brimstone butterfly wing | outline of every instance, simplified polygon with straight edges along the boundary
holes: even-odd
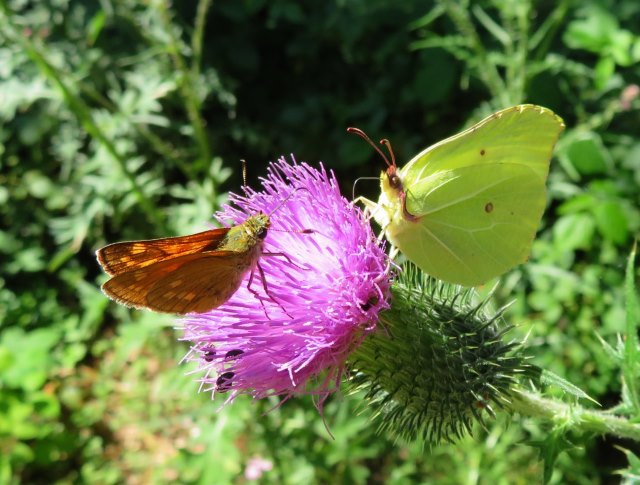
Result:
[[[381,177],[381,193],[378,203],[365,200],[365,204],[383,229],[389,241],[408,258],[427,273],[445,281],[466,286],[477,286],[505,272],[526,260],[545,206],[545,183],[554,146],[564,127],[562,119],[546,108],[532,105],[519,105],[497,112],[464,131],[424,150],[398,170],[393,159]]]

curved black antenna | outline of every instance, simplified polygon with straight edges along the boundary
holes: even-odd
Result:
[[[355,200],[355,192],[356,184],[361,180],[379,180],[379,178],[377,177],[358,177],[354,182],[352,190],[352,200]]]
[[[386,155],[381,151],[377,145],[372,142],[372,141],[361,129],[353,127],[348,127],[346,132],[354,133],[364,139],[369,145],[373,147],[376,151],[384,160],[388,167],[396,167],[395,162],[395,156],[391,150],[391,146],[388,140],[384,139],[380,141],[380,144],[384,144],[390,152],[392,162],[390,162]]]

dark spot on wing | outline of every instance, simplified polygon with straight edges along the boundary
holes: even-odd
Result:
[[[490,213],[493,211],[494,207],[492,203],[493,202],[488,202],[487,204],[486,202],[484,209],[486,213]]]

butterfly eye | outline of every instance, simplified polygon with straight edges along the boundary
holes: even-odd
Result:
[[[389,177],[389,182],[392,188],[395,189],[402,189],[402,182],[400,178],[397,174],[394,173],[394,174]]]
[[[263,227],[259,229],[257,233],[257,237],[261,240],[265,239],[266,235],[267,237],[267,232],[268,232],[266,227]]]

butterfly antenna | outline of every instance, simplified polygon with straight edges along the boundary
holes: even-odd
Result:
[[[243,186],[246,190],[247,186],[247,165],[246,160],[242,159],[240,161],[242,165],[242,172],[243,182]]]
[[[352,190],[352,200],[355,200],[355,194],[356,184],[361,180],[379,180],[379,178],[375,177],[358,177],[354,182]]]
[[[390,141],[387,139],[382,139],[379,143],[385,145],[391,157],[391,166],[395,167],[396,165],[395,155],[392,149]]]
[[[287,197],[280,202],[268,215],[270,217],[286,203],[297,191],[301,190],[305,190],[309,191],[308,187],[297,187],[289,193]],[[276,231],[293,233],[306,234],[311,234],[317,232],[312,229],[293,230],[281,230],[270,228],[271,231]]]
[[[347,132],[356,134],[366,141],[369,145],[373,147],[376,151],[383,159],[388,166],[391,167],[395,166],[395,158],[393,165],[389,160],[385,154],[380,149],[361,129],[353,127],[348,127]]]
[[[306,190],[308,191],[309,189],[305,187],[298,187],[294,189],[293,188],[292,192],[287,195],[287,197],[282,200],[268,215],[269,216],[270,216],[282,207],[297,191],[302,190]]]

